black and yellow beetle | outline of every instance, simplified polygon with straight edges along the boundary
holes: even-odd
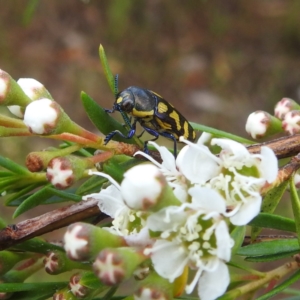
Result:
[[[125,121],[130,128],[129,135],[125,136],[119,131],[114,131],[108,134],[105,139],[105,143],[107,143],[117,134],[127,139],[132,138],[136,131],[136,124],[138,121],[144,129],[140,137],[145,131],[154,136],[153,141],[157,139],[159,135],[174,140],[174,152],[175,158],[177,153],[177,142],[180,136],[182,136],[191,141],[195,140],[196,134],[192,127],[184,117],[168,102],[159,95],[152,91],[137,87],[131,86],[116,95],[116,100],[111,110],[105,110],[109,113],[116,111],[130,115],[133,119],[132,123],[127,119],[125,117]],[[148,150],[147,145],[148,141],[144,141],[144,150],[147,154]]]

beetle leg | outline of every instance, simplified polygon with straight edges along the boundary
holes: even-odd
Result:
[[[174,156],[176,159],[177,155],[177,141],[175,137],[170,133],[165,132],[161,132],[160,135],[173,140],[174,144]]]
[[[145,130],[144,130],[141,132],[142,133],[136,136],[139,138],[144,134]]]
[[[150,140],[150,141],[154,141],[158,139],[159,135],[160,134],[156,131],[146,127],[143,127],[145,131],[146,131],[150,134],[155,137],[154,139]],[[149,154],[148,146],[147,145],[149,141],[146,141],[144,143],[144,149],[143,151],[148,154]]]
[[[111,108],[113,109],[105,109],[103,110],[107,113],[113,113],[115,111],[115,107]]]
[[[117,134],[122,137],[126,139],[128,139],[132,138],[136,131],[136,124],[137,120],[134,120],[134,121],[131,125],[130,131],[128,132],[127,136],[122,133],[118,130],[113,131],[106,136],[104,140],[104,145],[105,145]]]

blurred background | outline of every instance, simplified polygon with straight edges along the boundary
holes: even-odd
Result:
[[[246,118],[251,112],[260,109],[273,113],[274,104],[284,96],[299,100],[300,94],[300,20],[299,16],[300,2],[296,0],[226,0],[195,1],[161,0],[111,0],[91,1],[69,0],[60,1],[32,0],[10,0],[1,6],[0,15],[0,68],[10,73],[13,78],[32,77],[43,83],[56,100],[75,121],[91,130],[94,130],[81,105],[80,94],[82,90],[89,94],[103,107],[110,108],[114,100],[104,76],[98,56],[98,48],[100,43],[104,46],[112,71],[119,74],[119,90],[134,85],[154,90],[178,108],[189,120],[241,135],[247,137],[244,129]],[[26,138],[23,147],[31,147],[33,143],[26,145]]]

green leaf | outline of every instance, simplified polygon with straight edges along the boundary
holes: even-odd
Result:
[[[86,93],[82,92],[81,95],[81,99],[84,107],[89,118],[99,131],[106,135],[115,130],[118,130],[126,136],[127,132],[126,128],[120,123],[110,116],[110,114],[106,113],[105,110],[90,97]],[[113,139],[119,141],[131,144],[136,144],[135,139],[127,139],[123,138],[116,134]]]
[[[51,189],[47,188],[51,185],[49,184],[48,184],[35,193],[31,195],[19,205],[19,206],[15,211],[13,215],[13,218],[15,218],[22,214],[23,213],[41,204],[46,200],[52,196],[52,192]]]
[[[82,199],[83,198],[73,193],[68,192],[60,190],[54,189],[56,188],[49,187],[48,189],[52,194],[64,199],[76,202],[80,202]]]
[[[0,170],[0,178],[8,177],[11,176],[15,176],[15,174],[11,172],[7,171],[4,171]]]
[[[61,247],[54,244],[49,243],[44,240],[44,239],[36,237],[29,240],[23,242],[12,247],[14,249],[25,251],[27,251],[37,253],[46,254],[50,251],[59,250],[59,251],[63,251],[65,250]]]
[[[235,254],[241,246],[244,240],[245,235],[246,231],[246,226],[236,226],[230,234],[235,243],[232,249],[232,253]]]
[[[193,128],[197,131],[201,131],[209,133],[216,137],[225,138],[227,138],[241,143],[248,144],[254,144],[255,142],[229,133],[210,127],[192,122],[189,122]]]
[[[261,213],[251,221],[248,225],[266,228],[270,228],[279,230],[292,232],[296,232],[296,230],[295,221],[289,218],[284,217],[277,215],[266,213]]]
[[[25,168],[26,167],[21,166],[18,164],[9,159],[2,156],[0,156],[0,166],[7,169],[8,170],[19,175],[28,175],[32,173]]]
[[[106,78],[110,88],[113,94],[115,94],[115,87],[114,76],[112,73],[108,64],[108,61],[103,47],[100,43],[99,50],[99,54],[101,62],[105,75]]]
[[[89,194],[98,192],[100,191],[102,186],[107,180],[106,178],[94,175],[89,178],[77,189],[76,194],[81,196]]]
[[[67,285],[69,283],[67,282],[46,282],[40,283],[36,282],[34,283],[1,283],[0,286],[0,292],[7,292],[7,293],[23,291],[30,291],[39,290],[43,289],[43,290],[47,289],[51,289],[55,288],[56,289],[60,289]]]
[[[240,248],[237,252],[238,255],[244,256],[257,257],[255,256],[271,255],[283,253],[288,252],[299,251],[299,246],[298,242],[296,238],[291,238],[293,239],[284,239],[268,241],[253,244],[243,247]]]
[[[300,203],[299,198],[295,185],[294,181],[294,177],[292,176],[289,181],[290,183],[290,191],[292,208],[295,220],[296,230],[299,246],[300,244]]]
[[[275,295],[282,291],[289,286],[296,282],[300,279],[300,270],[298,270],[291,276],[286,280],[277,286],[273,288],[272,289],[272,290],[262,296],[256,299],[259,300],[265,300],[269,299]]]
[[[123,181],[123,177],[124,171],[122,167],[121,169],[121,166],[115,162],[111,161],[107,161],[109,162],[104,163],[103,168],[104,173],[106,173],[108,174],[114,179],[118,182],[121,183],[122,179]]]
[[[265,196],[262,203],[261,212],[268,213],[273,213],[282,197],[282,196],[285,191],[287,187],[288,181],[285,181],[277,187],[269,191]],[[256,238],[260,233],[262,229],[263,228],[259,227],[253,226],[251,232],[251,237],[252,241],[256,239]]]
[[[247,257],[246,256],[245,261],[252,262],[266,262],[273,261],[289,257],[291,257],[296,254],[299,253],[299,250],[294,250],[296,251],[290,251],[276,254],[270,255],[266,255],[251,257]]]
[[[25,200],[27,196],[24,195],[26,195],[31,191],[35,189],[41,185],[41,183],[37,183],[35,184],[27,185],[26,187],[13,194],[6,199],[5,204],[7,206],[17,206]],[[15,205],[11,203],[15,203],[16,202],[19,204]]]

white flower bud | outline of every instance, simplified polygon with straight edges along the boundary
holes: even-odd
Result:
[[[24,108],[20,107],[22,106],[16,105],[10,105],[12,106],[7,106],[8,110],[14,115],[19,118],[23,118],[24,116]]]
[[[38,81],[34,79],[30,78],[20,78],[17,82],[28,97],[33,100],[37,100],[37,92],[40,90],[45,89],[44,85],[42,84]]]
[[[88,244],[88,241],[82,235],[83,228],[82,224],[74,224],[68,227],[68,229],[64,236],[64,248],[67,253],[68,257],[74,260],[78,260],[79,259],[82,252],[85,252]]]
[[[300,111],[294,110],[287,113],[286,114],[283,121],[282,126],[285,132],[289,133],[291,135],[296,134],[300,132]]]
[[[57,124],[59,117],[60,113],[59,106],[53,101],[44,97],[43,99],[37,100],[30,103],[26,108],[24,118],[24,123],[32,133],[39,134],[50,134],[55,128]]]
[[[251,113],[248,117],[246,124],[246,131],[251,137],[255,139],[264,136],[266,133],[269,122],[268,114],[263,111],[258,111]]]
[[[284,119],[286,114],[291,111],[294,110],[300,109],[300,107],[298,103],[297,103],[293,100],[289,98],[283,98],[276,104],[274,112],[276,117],[282,120]]]
[[[144,210],[155,205],[158,201],[161,193],[163,189],[166,184],[166,180],[158,168],[153,165],[147,164],[143,164],[134,167],[127,171],[124,175],[124,179],[121,185],[121,192],[125,202],[131,208],[137,210]]]
[[[58,157],[51,160],[48,165],[47,170],[46,176],[48,181],[54,186],[58,189],[64,189],[72,185],[75,179],[71,162],[67,159],[63,157]]]
[[[272,135],[282,131],[281,125],[281,120],[275,117],[264,111],[256,111],[249,115],[246,124],[245,128],[247,132],[252,138],[256,139]]]

